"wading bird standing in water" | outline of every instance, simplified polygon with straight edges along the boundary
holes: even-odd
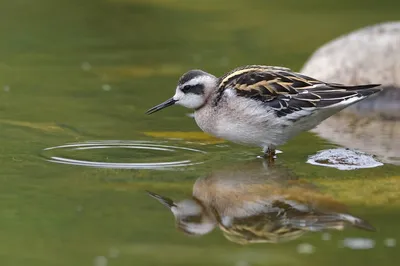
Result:
[[[263,147],[264,157],[273,162],[276,147],[283,144],[293,137],[304,131],[310,130],[329,117],[343,109],[380,91],[379,84],[374,84],[351,86],[333,83],[328,83],[294,72],[287,68],[257,65],[251,65],[237,68],[219,78],[200,70],[190,70],[180,78],[174,96],[166,101],[150,109],[146,113],[151,114],[171,105],[177,104],[195,110],[194,116],[197,124],[205,132],[222,139],[245,145]]]

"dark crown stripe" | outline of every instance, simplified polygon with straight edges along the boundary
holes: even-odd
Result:
[[[187,82],[199,76],[202,76],[206,74],[204,71],[195,69],[196,70],[191,70],[184,74],[180,79],[178,83],[180,84],[178,85],[182,85]]]

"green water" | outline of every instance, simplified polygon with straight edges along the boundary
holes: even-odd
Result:
[[[283,65],[298,70],[314,49],[338,35],[369,24],[398,19],[399,1],[256,1],[211,1],[61,0],[3,0],[0,8],[0,265],[231,265],[377,265],[397,265],[400,258],[397,248],[385,247],[384,240],[388,238],[399,239],[400,199],[398,195],[400,172],[399,166],[390,165],[366,170],[342,171],[305,164],[307,157],[319,150],[335,146],[307,132],[281,147],[278,164],[291,170],[297,176],[321,186],[327,194],[348,205],[353,214],[365,218],[379,230],[373,233],[350,229],[342,232],[333,232],[331,241],[322,241],[320,233],[311,233],[291,242],[280,244],[259,244],[243,246],[227,241],[218,230],[199,238],[188,237],[175,229],[172,215],[143,192],[148,189],[179,199],[190,196],[194,180],[219,168],[254,160],[260,149],[239,146],[229,143],[207,143],[189,133],[181,140],[168,140],[172,132],[189,132],[199,131],[194,121],[186,115],[189,111],[177,106],[151,116],[143,115],[147,109],[171,96],[180,75],[190,68],[200,68],[219,75],[237,66],[251,64]],[[163,144],[200,149],[208,154],[184,151],[166,152],[134,149],[95,149],[79,151],[59,150],[52,153],[76,159],[109,162],[151,162],[189,159],[205,163],[178,170],[160,170],[110,169],[59,164],[46,161],[49,155],[43,149],[68,143],[114,140],[167,141]],[[338,247],[344,237],[365,237],[375,241],[375,247],[368,250],[354,250]],[[301,243],[309,243],[316,247],[313,254],[299,254],[295,248]],[[166,132],[157,137],[144,132]]]

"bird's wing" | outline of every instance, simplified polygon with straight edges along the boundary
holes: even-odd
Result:
[[[298,216],[302,216],[307,208],[309,207],[301,205],[302,206],[279,200],[274,200],[272,203],[269,199],[268,201],[257,201],[247,205],[232,212],[238,214],[234,216],[222,216],[216,215],[221,230],[225,232],[225,236],[232,241],[237,242],[249,243],[264,242],[278,242],[295,238],[303,234],[303,228],[298,228],[287,222],[287,214]]]
[[[332,83],[326,83],[310,77],[294,72],[287,68],[263,66],[254,65],[256,66],[248,66],[236,69],[221,77],[219,81],[217,96],[215,102],[216,106],[226,91],[227,90],[233,90],[237,96],[253,99],[275,110],[277,116],[290,118],[290,114],[295,113],[300,113],[306,110],[308,114],[314,110],[324,108],[347,106],[363,98],[380,90],[376,84],[355,86],[348,86]]]
[[[221,223],[220,228],[224,233],[225,237],[234,242],[242,244],[270,242],[275,243],[287,240],[294,239],[303,234],[303,230],[299,228],[296,228],[290,225],[284,225],[277,219],[276,214],[269,213],[267,214],[261,214],[257,216],[240,217],[232,218],[231,224],[227,226]]]

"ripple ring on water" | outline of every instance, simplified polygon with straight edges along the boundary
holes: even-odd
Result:
[[[47,161],[55,163],[101,168],[124,169],[160,169],[165,170],[165,169],[189,166],[204,163],[203,161],[195,161],[188,159],[172,161],[154,162],[136,162],[132,163],[118,162],[105,162],[99,161],[81,160],[52,155],[45,155],[50,151],[54,152],[56,150],[72,150],[77,151],[99,149],[113,149],[117,148],[128,149],[135,149],[166,152],[174,152],[181,151],[185,152],[206,154],[206,152],[204,151],[192,148],[168,145],[160,144],[149,141],[127,141],[109,140],[107,141],[91,141],[79,143],[71,143],[53,147],[45,148],[43,155]]]

